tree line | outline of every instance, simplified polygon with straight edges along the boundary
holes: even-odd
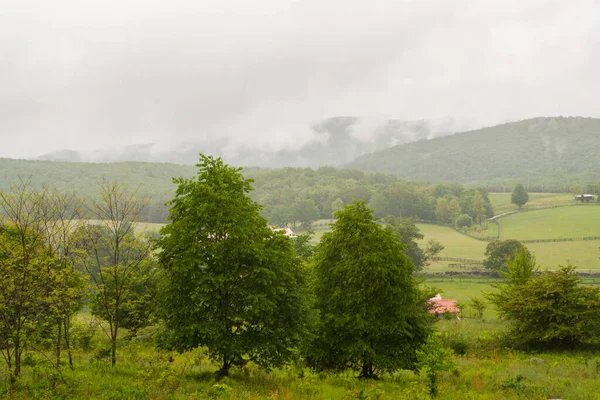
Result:
[[[107,323],[102,326],[111,343],[112,364],[116,363],[117,343],[123,327],[133,333],[142,326],[152,322],[151,311],[155,305],[156,261],[152,255],[150,238],[134,234],[133,223],[137,221],[144,204],[135,198],[135,193],[120,185],[106,181],[100,183],[98,197],[85,200],[73,193],[45,187],[41,190],[32,189],[29,180],[22,180],[6,191],[0,192],[0,210],[3,216],[0,228],[0,350],[14,378],[20,375],[24,350],[34,350],[46,354],[53,353],[53,364],[59,371],[63,360],[63,350],[67,352],[68,366],[74,368],[71,349],[72,333],[71,319],[85,303],[97,318]],[[93,214],[94,220],[83,218]]]

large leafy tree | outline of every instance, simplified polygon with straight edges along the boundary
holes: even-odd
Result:
[[[516,205],[520,208],[529,201],[529,196],[522,184],[517,184],[514,189],[511,196],[511,202]]]
[[[424,235],[420,233],[419,229],[416,225],[414,218],[394,217],[386,217],[385,221],[389,228],[399,235],[406,249],[405,253],[411,260],[416,269],[420,270],[425,266],[429,265],[431,258],[437,256],[445,247],[433,239],[430,239],[424,248],[420,247],[417,241],[423,239]]]
[[[372,211],[361,201],[354,201],[335,214],[337,219],[332,231],[324,234],[314,256],[316,305],[320,314],[312,350],[308,359],[311,366],[318,370],[344,370],[348,368],[360,370],[360,377],[374,378],[378,372],[389,372],[402,368],[412,368],[416,359],[415,351],[428,335],[430,320],[425,310],[425,300],[421,295],[412,274],[416,268],[405,254],[405,247],[396,233],[373,220]]]
[[[508,272],[508,261],[511,261],[515,256],[515,254],[520,252],[524,246],[518,240],[512,239],[502,241],[498,240],[490,242],[486,247],[485,255],[486,257],[483,263],[484,267],[491,271],[495,272],[499,274]]]
[[[303,333],[307,312],[306,273],[300,260],[295,254],[292,240],[281,233],[272,231],[263,217],[259,214],[261,207],[247,196],[251,189],[251,180],[245,179],[238,169],[228,166],[220,159],[201,155],[196,178],[173,180],[178,186],[175,197],[170,203],[170,223],[163,228],[157,244],[159,260],[164,270],[164,287],[162,297],[167,334],[164,344],[182,351],[205,345],[212,359],[221,363],[220,375],[228,375],[231,366],[251,360],[265,367],[278,366],[288,359]]]

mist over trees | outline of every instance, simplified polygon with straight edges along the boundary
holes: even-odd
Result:
[[[600,149],[600,143],[597,139],[597,134],[600,130],[600,119],[576,117],[556,117],[552,118],[536,118],[502,124],[448,136],[401,145],[359,157],[344,166],[371,172],[385,172],[407,179],[435,182],[444,181],[475,185],[484,184],[489,188],[501,188],[505,191],[512,190],[515,184],[521,182],[531,191],[554,187],[563,182],[560,192],[564,192],[569,182],[578,181],[594,182],[600,169],[595,161]]]

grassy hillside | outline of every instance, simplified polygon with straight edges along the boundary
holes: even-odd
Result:
[[[547,206],[571,205],[578,204],[574,199],[573,194],[561,193],[529,193],[529,201],[523,208],[527,209],[530,208],[537,208]],[[518,207],[511,202],[511,193],[490,193],[489,195],[490,201],[494,209],[495,215],[518,209]]]
[[[594,174],[600,173],[600,165],[597,161],[600,153],[600,119],[573,117],[538,118],[504,124],[448,136],[401,145],[360,157],[347,165],[366,171],[390,172],[406,179],[430,181],[444,181],[466,183],[485,183],[489,185],[511,185],[518,181],[526,186],[549,184],[556,185],[558,178],[566,186],[575,180],[594,179]]]
[[[600,236],[600,206],[591,205],[552,208],[516,213],[498,219],[501,229],[501,240],[511,239],[528,240],[581,237],[590,236]],[[590,241],[555,242],[547,243],[530,243],[526,246],[536,254],[537,260],[543,269],[554,269],[560,264],[566,264],[570,262],[584,271],[593,270],[600,270],[600,241]],[[447,257],[483,260],[487,242],[475,240],[448,227],[426,224],[419,224],[418,226],[425,237],[422,243],[423,246],[430,237],[439,241],[446,247],[440,256]],[[449,265],[454,262],[442,261],[436,261],[428,269],[433,272],[458,268]]]
[[[502,238],[513,238],[521,240],[554,239],[552,238],[578,238],[590,236],[600,236],[600,206],[594,205],[584,205],[580,206],[559,207],[552,209],[544,209],[513,214],[497,219],[501,226],[501,234]]]

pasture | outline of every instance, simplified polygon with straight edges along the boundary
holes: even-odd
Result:
[[[559,193],[529,193],[529,201],[523,208],[527,209],[530,208],[538,208],[548,206],[558,206],[576,204],[573,194]],[[511,203],[511,193],[489,193],[489,198],[496,215],[513,210],[519,209],[518,207]]]
[[[592,236],[600,236],[600,206],[590,204],[550,208],[516,213],[496,219],[500,225],[501,239],[529,240],[563,238],[578,238]],[[538,262],[542,269],[554,269],[560,264],[571,263],[583,271],[600,271],[600,240],[584,241],[537,243],[530,243],[526,246],[535,253]],[[461,258],[483,260],[487,242],[476,240],[460,233],[449,227],[427,224],[418,224],[418,227],[425,236],[420,245],[424,246],[429,238],[436,239],[446,247],[439,257]],[[452,262],[442,261],[436,261],[427,270],[432,272],[453,269]],[[494,232],[495,224],[489,223],[488,230],[482,231],[481,236],[487,236],[487,232]]]
[[[513,214],[500,218],[497,220],[501,227],[501,238],[504,239],[512,238],[520,240],[529,240],[559,238],[572,238],[592,236],[600,236],[600,206],[595,204],[581,205],[543,209]]]

